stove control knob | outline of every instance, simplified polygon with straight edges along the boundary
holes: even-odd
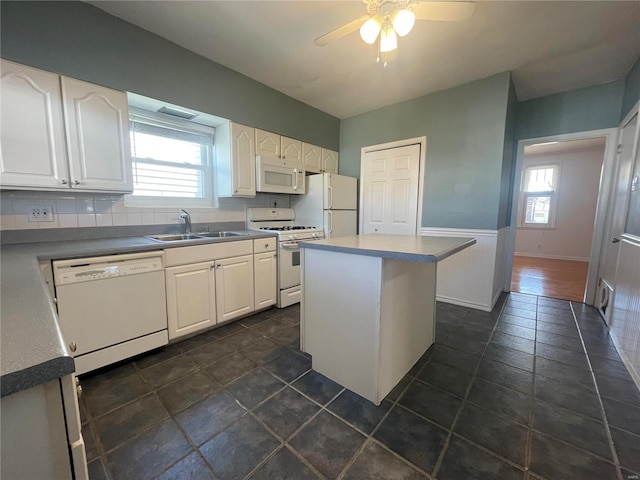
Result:
[[[294,240],[295,239],[295,235],[289,235],[288,237],[290,240]]]

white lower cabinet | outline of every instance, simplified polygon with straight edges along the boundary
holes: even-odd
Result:
[[[168,332],[169,340],[193,333],[216,324],[216,278],[215,265],[213,261],[166,268],[165,272],[166,280]]]
[[[265,308],[275,303],[276,277],[276,238],[263,238],[254,240],[242,240],[195,246],[165,249],[167,311],[169,340],[175,339],[251,313],[255,310]]]
[[[224,322],[252,312],[254,309],[254,287],[253,283],[254,275],[254,266],[253,255],[244,255],[246,256],[234,257],[216,261],[215,275],[216,283],[216,297],[218,322]]]
[[[277,256],[275,251],[260,253],[254,254],[254,281],[255,297],[254,302],[256,310],[262,309],[275,304],[277,299]]]
[[[0,409],[2,411],[0,432],[2,448],[2,461],[0,467],[0,479],[32,479],[87,480],[88,476],[84,442],[81,431],[78,402],[76,392],[74,377],[69,375],[1,398]]]

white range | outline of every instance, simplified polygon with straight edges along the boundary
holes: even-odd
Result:
[[[278,296],[276,304],[276,308],[283,308],[300,302],[301,294],[300,254],[299,241],[305,241],[321,240],[325,238],[323,229],[316,226],[303,226],[295,224],[295,213],[293,209],[287,208],[252,208],[247,210],[247,228],[251,230],[257,230],[275,233],[278,235],[278,246],[277,250],[278,264]]]

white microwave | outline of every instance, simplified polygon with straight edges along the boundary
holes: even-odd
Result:
[[[257,186],[256,191],[261,192],[295,194],[305,194],[305,169],[288,165],[286,161],[276,157],[256,156],[256,182]]]

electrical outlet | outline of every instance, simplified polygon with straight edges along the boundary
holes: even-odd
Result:
[[[44,205],[40,206],[30,206],[28,221],[31,222],[51,222],[54,220],[53,215],[53,207],[50,205]]]
[[[275,208],[277,207],[277,199],[272,197],[269,199],[269,203],[270,207]]]

